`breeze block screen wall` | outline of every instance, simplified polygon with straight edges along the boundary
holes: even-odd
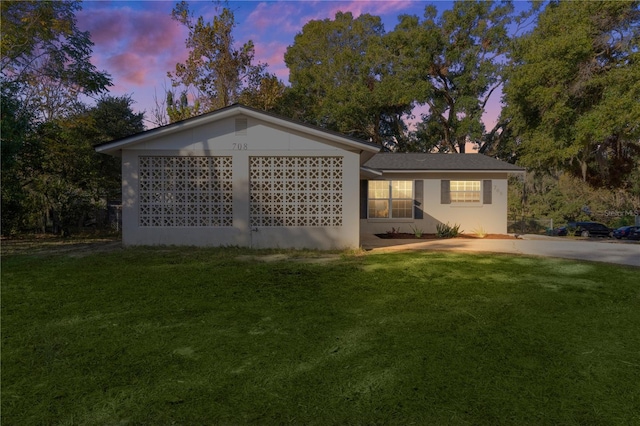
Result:
[[[343,164],[342,157],[280,156],[270,156],[266,157],[250,157],[250,227],[285,226],[321,227],[326,226],[342,226],[343,218]]]
[[[233,227],[233,189],[232,156],[221,157],[208,156],[191,157],[169,156],[139,156],[139,213],[138,224],[142,227]]]

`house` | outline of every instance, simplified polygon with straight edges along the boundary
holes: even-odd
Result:
[[[333,249],[359,247],[362,232],[382,232],[401,225],[422,227],[425,232],[434,232],[437,222],[456,222],[464,226],[481,225],[489,232],[506,233],[507,195],[507,175],[523,169],[488,157],[476,155],[380,154],[377,145],[240,105],[234,105],[210,113],[96,146],[98,152],[122,157],[122,232],[124,245],[196,245]],[[471,157],[454,161],[448,157]]]
[[[524,174],[523,168],[480,154],[379,153],[365,163],[363,169],[367,179],[361,181],[361,211],[360,232],[371,234],[383,233],[393,229],[411,233],[414,229],[428,233],[435,233],[439,223],[460,224],[460,230],[469,233],[482,230],[488,233],[507,234],[507,184],[509,174]]]

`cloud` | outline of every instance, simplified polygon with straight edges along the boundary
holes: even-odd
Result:
[[[94,44],[92,61],[100,68],[104,68],[111,74],[116,85],[129,84],[139,86],[152,86],[157,83],[160,76],[165,76],[167,71],[174,69],[176,63],[186,60],[187,51],[183,44],[187,32],[171,19],[170,10],[165,10],[167,3],[157,2],[141,11],[127,7],[93,7],[89,10],[84,10],[78,14],[78,24],[79,28],[90,32]]]
[[[266,43],[259,43],[255,44],[255,59],[260,62],[269,64],[271,66],[273,63],[274,65],[284,62],[284,55],[288,46],[284,43],[277,41],[273,41]]]
[[[272,32],[276,29],[279,36],[291,34],[292,35],[300,31],[301,27],[297,19],[300,13],[300,2],[261,2],[255,8],[247,17],[245,24],[255,32],[262,34]]]
[[[142,57],[133,53],[126,52],[108,58],[107,62],[119,77],[119,80],[132,84],[141,86],[146,84],[146,78],[148,73],[151,68],[147,65]]]

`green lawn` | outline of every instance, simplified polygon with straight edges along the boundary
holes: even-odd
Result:
[[[564,424],[640,424],[640,269],[573,261],[485,254],[479,255],[429,252],[381,254],[349,253],[331,256],[315,252],[255,252],[237,249],[136,248],[82,256],[30,254],[4,255],[2,261],[2,425],[59,424],[280,424]]]

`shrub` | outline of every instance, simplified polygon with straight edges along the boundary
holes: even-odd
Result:
[[[411,226],[412,231],[414,234],[416,238],[421,238],[423,234],[423,230],[420,228],[413,226]]]
[[[460,233],[460,225],[456,224],[452,226],[447,222],[447,224],[437,224],[436,230],[437,228],[436,236],[439,238],[450,238],[457,237]]]

